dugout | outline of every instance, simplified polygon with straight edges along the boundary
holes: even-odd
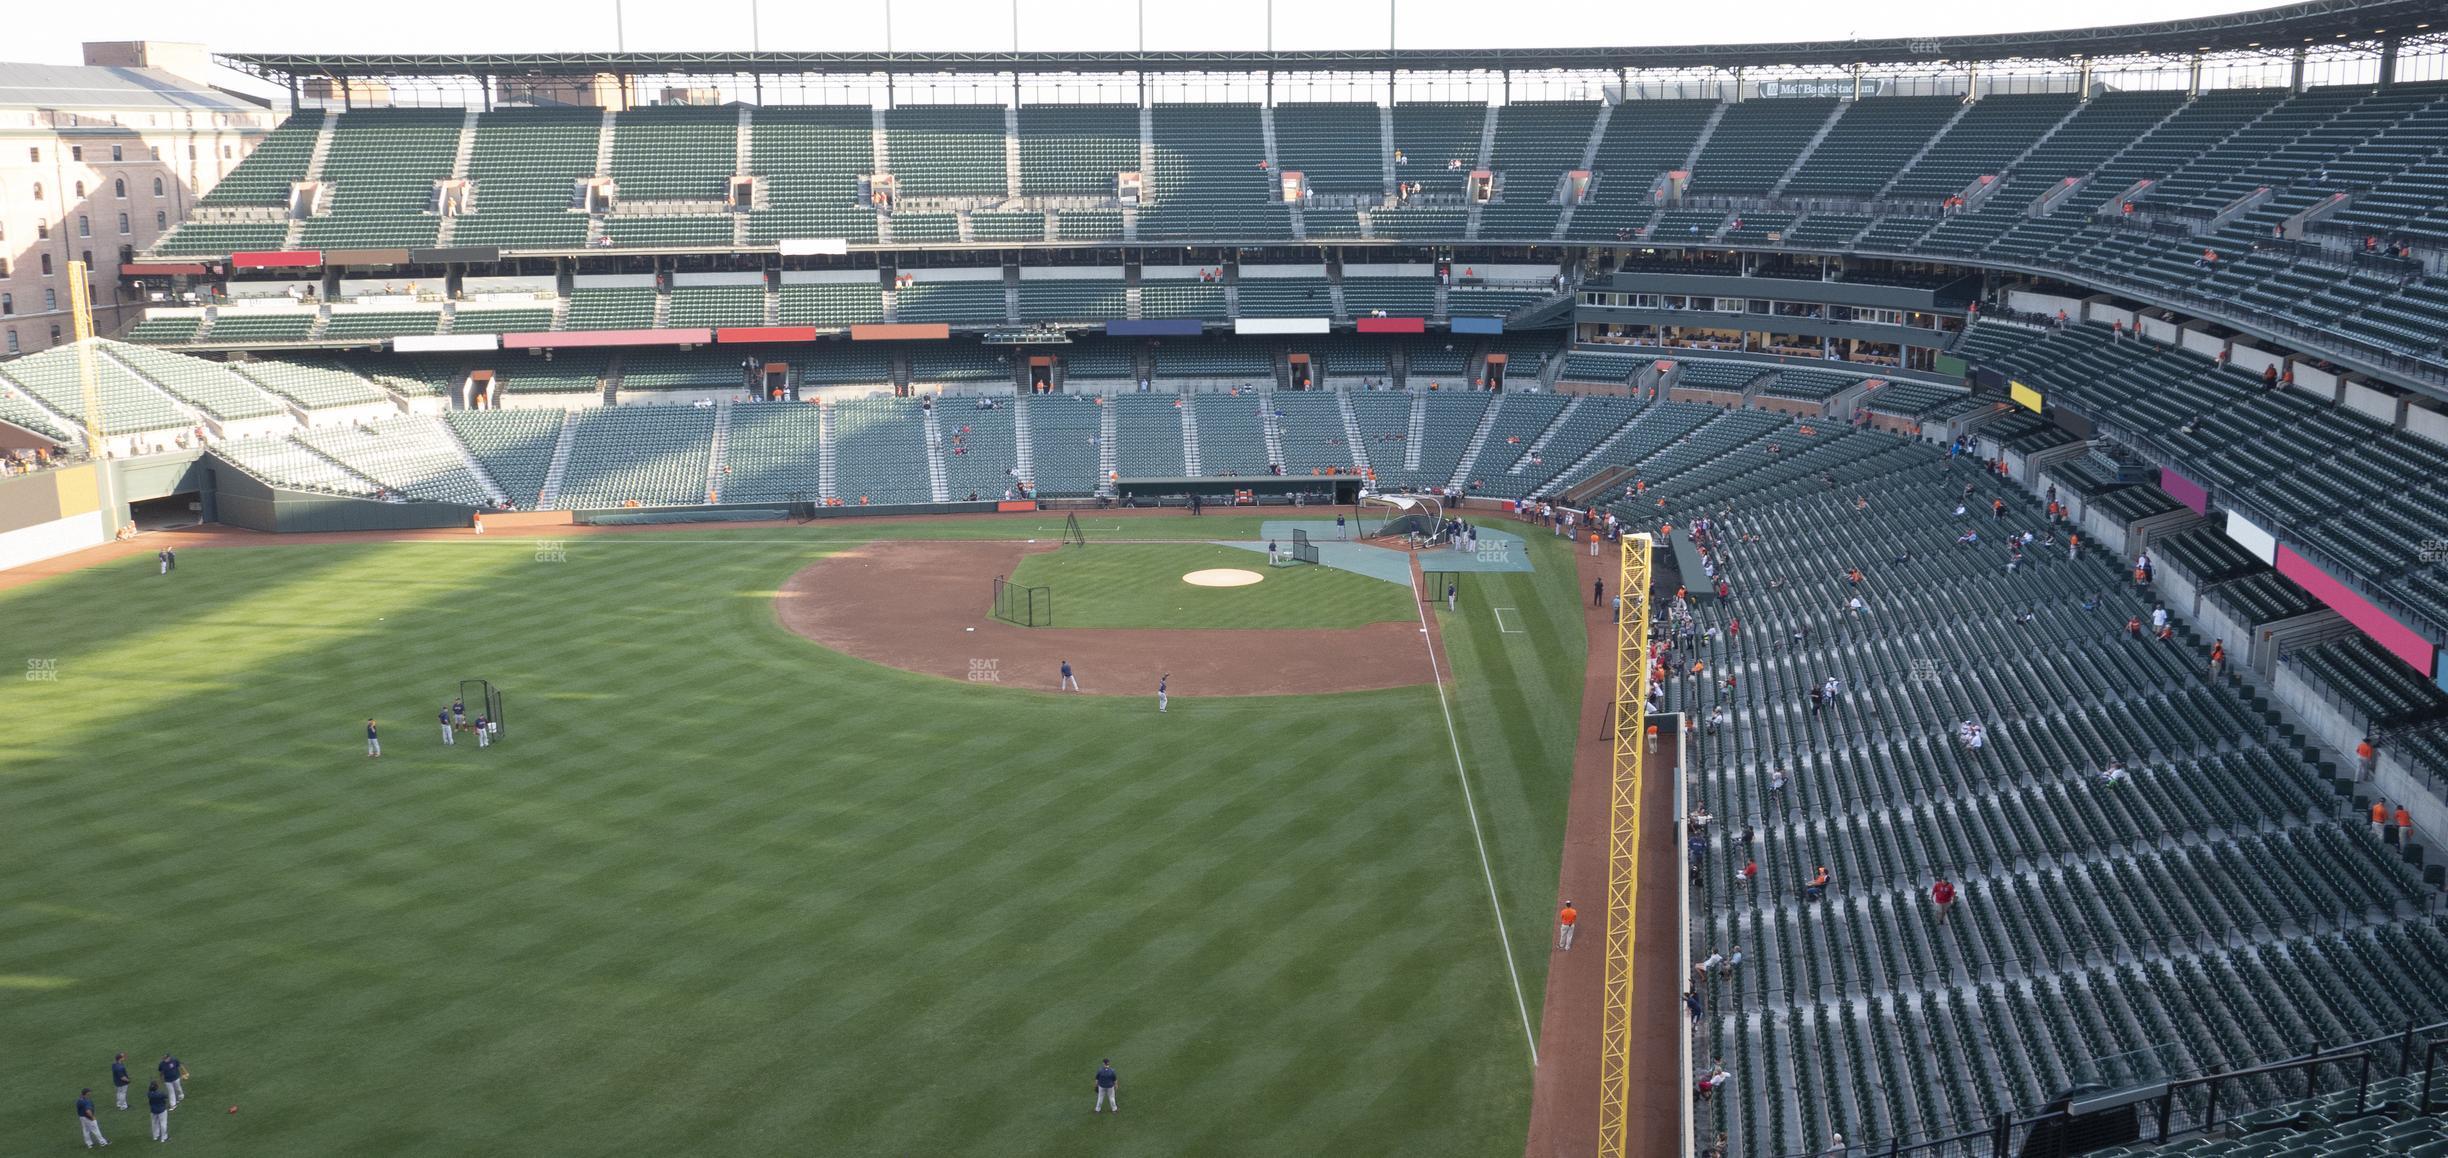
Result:
[[[1161,505],[1168,501],[1183,502],[1196,495],[1203,505],[1229,506],[1237,495],[1247,493],[1260,502],[1287,502],[1295,495],[1330,495],[1332,505],[1356,505],[1366,479],[1355,475],[1280,476],[1124,477],[1116,480],[1116,499],[1141,505]]]

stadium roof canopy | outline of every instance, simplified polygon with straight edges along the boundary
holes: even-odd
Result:
[[[510,76],[624,74],[789,74],[1098,73],[1631,70],[1957,62],[2281,51],[2426,36],[2448,29],[2448,12],[2439,0],[2310,0],[2252,11],[2140,24],[1971,36],[1741,44],[1489,49],[1415,49],[1054,52],[769,52],[414,54],[227,54],[216,58],[227,67],[281,84],[312,77]]]

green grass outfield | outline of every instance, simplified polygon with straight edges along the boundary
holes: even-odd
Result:
[[[1070,628],[1218,628],[1281,629],[1346,628],[1387,621],[1417,621],[1413,591],[1381,579],[1321,566],[1271,567],[1262,552],[1205,543],[1109,543],[1028,555],[1013,572],[1012,582],[1053,588],[1055,626]],[[1219,568],[1250,570],[1265,577],[1259,584],[1235,588],[1196,587],[1181,579],[1188,572]]]
[[[0,1153],[67,1151],[77,1086],[106,1087],[110,1053],[126,1049],[137,1073],[175,1049],[196,1075],[172,1131],[187,1155],[488,1154],[1483,1154],[1519,1151],[1532,1079],[1523,1024],[1435,691],[1423,688],[1300,699],[1187,699],[1160,720],[1139,701],[948,684],[827,653],[774,625],[772,592],[825,546],[762,530],[574,537],[557,564],[517,539],[187,551],[172,579],[139,557],[0,594],[0,654],[57,676],[0,685]],[[1563,550],[1540,541],[1542,574],[1484,577],[1447,631],[1459,670],[1452,701],[1514,964],[1537,1021],[1584,643]],[[505,685],[511,738],[491,751],[441,748],[433,712],[464,675]],[[1109,1054],[1124,1075],[1120,1118],[1090,1116],[1090,1073]],[[144,1144],[143,1114],[105,1111],[113,1142]],[[384,719],[385,759],[361,755],[366,715]]]

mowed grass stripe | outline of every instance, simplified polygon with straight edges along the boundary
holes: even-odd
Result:
[[[199,1072],[199,1096],[246,1103],[250,1112],[181,1123],[180,1147],[200,1154],[746,1152],[1178,1153],[1196,1151],[1478,1153],[1519,1144],[1529,1083],[1460,804],[1423,689],[1283,701],[1184,699],[1162,720],[1145,703],[942,684],[827,653],[775,627],[769,593],[828,546],[820,541],[647,551],[572,539],[564,563],[459,542],[187,552],[173,588],[97,572],[0,594],[0,622],[63,665],[62,683],[0,690],[0,711],[32,706],[37,727],[0,738],[0,838],[25,855],[0,863],[0,974],[59,978],[57,988],[13,992],[0,1023],[33,1089],[93,1083],[112,1049],[179,1049]],[[509,689],[511,739],[491,751],[441,747],[431,714],[462,676],[492,677]],[[1086,1115],[1087,1072],[1107,1053],[1123,1064],[1134,1114],[1110,1124]],[[60,1143],[65,1117],[25,1098],[0,1115],[10,1150]],[[364,715],[385,719],[385,760],[360,755]],[[94,590],[125,590],[109,624],[90,623]]]

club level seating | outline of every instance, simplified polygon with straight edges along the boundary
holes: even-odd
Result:
[[[901,286],[895,293],[895,317],[902,322],[937,322],[977,324],[1000,323],[1007,321],[1004,283],[998,279],[989,281],[959,281],[917,282]]]
[[[1046,215],[1039,212],[972,211],[967,214],[973,239],[981,243],[1000,242],[1018,243],[1044,240],[1046,234]]]
[[[1448,313],[1455,317],[1502,317],[1516,310],[1544,301],[1553,296],[1555,291],[1538,287],[1477,285],[1453,285],[1448,290]]]
[[[501,307],[485,308],[462,305],[455,308],[449,330],[455,334],[493,334],[542,332],[553,329],[553,309],[547,306],[529,307]]]
[[[1863,404],[1869,411],[1905,418],[1920,419],[1931,415],[1942,407],[1955,403],[1963,399],[1964,395],[1921,383],[1891,381],[1868,392],[1863,399]]]
[[[1021,105],[1017,110],[1022,196],[1113,196],[1117,173],[1139,170],[1139,109],[1130,105]],[[1064,216],[1065,234],[1070,234],[1069,215]]]
[[[451,410],[443,416],[469,453],[496,482],[520,510],[533,509],[548,476],[553,452],[567,416],[562,410]],[[735,447],[739,429],[735,421],[733,436]]]
[[[1354,193],[1381,195],[1385,190],[1379,105],[1371,103],[1318,103],[1280,103],[1272,109],[1278,163],[1284,170],[1301,172],[1310,189],[1320,193]]]
[[[1126,286],[1120,278],[1110,279],[1066,279],[1024,280],[1019,283],[1019,307],[1021,321],[1094,321],[1123,318],[1127,313]]]
[[[874,282],[860,283],[833,283],[783,284],[778,291],[781,324],[834,327],[881,322],[883,318],[882,290]]]
[[[817,345],[811,352],[795,355],[793,359],[794,375],[802,383],[821,385],[889,384],[892,375],[888,352],[854,344],[826,343]]]
[[[1789,244],[1823,248],[1841,248],[1871,223],[1872,218],[1866,216],[1829,213],[1811,213],[1799,220],[1786,234]]]
[[[2448,693],[2418,674],[2365,635],[2353,635],[2337,641],[2289,652],[2285,659],[2316,682],[2328,688],[2374,731],[2408,727],[2448,719]]]
[[[198,424],[164,395],[107,358],[93,358],[101,411],[100,428],[105,436],[190,428]],[[79,424],[87,421],[80,358],[74,346],[62,346],[0,364],[0,390],[13,385],[55,412]]]
[[[946,400],[938,404],[936,414],[942,442],[941,448],[948,496],[955,501],[964,501],[973,493],[981,500],[997,500],[1016,482],[1017,442],[1012,399],[995,399],[990,409],[956,400]]]
[[[1094,494],[1099,486],[1100,448],[1097,444],[1104,410],[1094,396],[1074,394],[1027,395],[1018,404],[1026,409],[1036,477],[1032,480],[1040,493],[1050,497],[1073,497]],[[1178,424],[1172,442],[1179,447]]]
[[[863,498],[871,505],[932,502],[924,437],[924,413],[917,399],[888,398],[840,402],[835,408],[836,431],[836,495],[855,505]]]
[[[1274,351],[1260,344],[1201,339],[1170,339],[1156,344],[1153,349],[1156,375],[1168,378],[1272,379],[1275,367]]]
[[[1220,282],[1202,282],[1195,279],[1167,279],[1163,280],[1143,280],[1140,289],[1140,316],[1144,318],[1187,318],[1220,319],[1227,317],[1225,287]]]
[[[234,311],[222,310],[213,322],[210,332],[215,343],[306,341],[314,327],[317,318],[312,312],[297,310],[262,311]]]
[[[1329,317],[1334,312],[1332,288],[1324,277],[1257,278],[1244,275],[1237,283],[1238,317]]]
[[[475,196],[474,213],[461,216],[453,225],[452,244],[530,248],[577,249],[586,241],[587,218],[570,207],[574,182],[595,172],[602,113],[596,109],[508,108],[489,111],[478,118],[467,171]]]
[[[705,500],[716,410],[683,406],[646,405],[597,408],[572,412],[571,448],[557,502],[560,509],[687,505]]]
[[[265,223],[180,223],[155,246],[152,253],[165,258],[223,255],[234,252],[272,250],[281,248],[287,228],[283,222]]]
[[[1562,371],[1562,381],[1598,384],[1626,384],[1636,372],[1650,364],[1650,360],[1638,355],[1600,350],[1575,349],[1567,352]]]
[[[203,324],[202,316],[147,317],[130,328],[125,335],[127,341],[151,344],[179,344],[194,341]]]
[[[717,285],[713,286],[675,286],[669,292],[668,325],[675,327],[694,327],[759,326],[765,323],[765,288],[761,285]]]
[[[737,391],[746,390],[747,369],[743,364],[743,355],[736,350],[706,349],[697,351],[645,350],[623,353],[620,364],[620,387],[624,392],[684,389],[716,389]]]
[[[1467,211],[1459,206],[1402,206],[1373,210],[1370,214],[1375,236],[1382,238],[1421,239],[1455,238],[1464,235],[1468,217]]]
[[[438,332],[442,316],[438,310],[353,310],[333,309],[323,331],[323,340],[377,340],[406,335],[428,335]]]
[[[604,330],[650,328],[654,325],[656,308],[656,291],[650,287],[618,288],[575,288],[570,293],[565,326],[569,330]]]
[[[975,344],[949,347],[920,346],[909,353],[911,377],[914,382],[931,383],[981,382],[1012,382],[1013,372],[1009,354],[995,348]]]
[[[1674,384],[1682,388],[1730,391],[1739,391],[1769,368],[1760,365],[1699,359],[1678,360]]]
[[[303,178],[326,116],[320,109],[295,112],[258,143],[253,151],[196,201],[199,207],[286,206],[293,184]],[[276,232],[273,245],[279,244]]]
[[[823,415],[815,405],[759,403],[732,407],[726,442],[724,470],[720,485],[720,498],[729,503],[812,501],[822,493],[821,442]]]
[[[1138,357],[1144,347],[1140,341],[1133,339],[1102,339],[1088,338],[1075,340],[1071,345],[1058,349],[1057,354],[1069,378],[1108,379],[1125,379],[1138,377]]]
[[[604,219],[604,235],[620,247],[707,248],[728,247],[733,236],[732,218],[727,214],[696,214],[677,216],[618,215]]]
[[[707,107],[664,105],[632,109],[616,114],[609,172],[623,201],[685,200],[718,202],[727,196],[727,183],[736,166],[738,109],[732,106]]]
[[[1367,316],[1380,309],[1393,316],[1428,317],[1435,315],[1438,285],[1432,277],[1352,277],[1346,276],[1342,283],[1344,300],[1349,314],[1354,317]]]
[[[332,189],[329,215],[307,219],[301,232],[301,244],[308,248],[425,247],[434,245],[440,220],[427,212],[435,182],[450,177],[465,117],[461,109],[407,109],[352,110],[339,116],[320,176]]]
[[[1126,236],[1122,211],[1105,209],[1073,209],[1054,214],[1053,218],[1062,240],[1074,242],[1087,241],[1120,241]]]
[[[959,215],[951,212],[930,212],[902,211],[891,218],[891,239],[898,244],[944,244],[959,241]]]
[[[1858,383],[1860,379],[1858,375],[1812,370],[1785,370],[1777,373],[1762,389],[1763,394],[1776,397],[1816,402],[1823,402]]]
[[[1456,381],[1467,371],[1468,356],[1462,349],[1449,342],[1442,345],[1414,345],[1407,349],[1407,369],[1412,385],[1416,388],[1435,383],[1440,376],[1446,379],[1445,385],[1460,385]]]

